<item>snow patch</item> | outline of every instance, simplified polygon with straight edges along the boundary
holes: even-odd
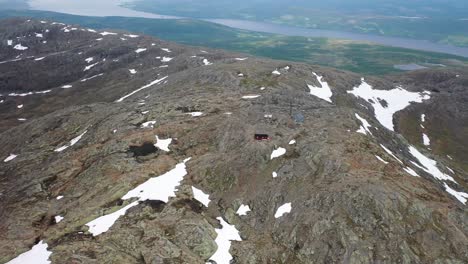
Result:
[[[295,141],[294,139],[290,141],[289,144],[290,145],[296,144],[296,139]]]
[[[140,53],[145,51],[148,49],[144,48],[137,48],[139,49],[135,50],[136,53]]]
[[[118,219],[121,216],[125,215],[126,211],[131,208],[135,206],[140,202],[136,201],[135,201],[130,204],[114,212],[97,218],[90,222],[85,225],[89,227],[88,231],[94,236],[97,236],[108,231],[114,224]]]
[[[388,164],[388,162],[384,160],[384,159],[377,155],[374,156],[377,158],[377,159],[385,164]]]
[[[380,145],[386,152],[400,163],[403,164],[403,162],[394,155],[389,149],[384,146],[385,145],[380,144]]]
[[[141,128],[154,128],[154,126],[156,123],[156,121],[152,120],[154,121],[150,121],[144,122],[141,126]]]
[[[129,69],[129,71],[131,74],[135,74],[138,72],[134,69]]]
[[[56,152],[61,152],[65,150],[70,147],[71,147],[80,141],[83,136],[87,133],[87,130],[78,136],[74,138],[67,144],[54,150]]]
[[[361,133],[365,135],[368,133],[371,135],[372,135],[372,132],[368,129],[371,127],[372,127],[367,121],[367,120],[361,117],[356,113],[355,114],[356,117],[362,124],[358,130],[355,132]]]
[[[260,97],[260,95],[246,95],[241,97],[243,98],[241,99],[254,99]]]
[[[290,213],[292,208],[291,205],[291,203],[288,203],[284,204],[278,208],[274,216],[276,218],[278,218],[284,215],[285,214]]]
[[[28,251],[21,254],[15,258],[6,263],[7,264],[49,264],[52,262],[48,259],[52,253],[52,252],[47,250],[48,244],[43,242],[42,239],[39,243],[32,247],[32,249]]]
[[[85,60],[88,64],[94,60],[94,58],[92,57],[88,57],[90,58],[86,58]]]
[[[281,147],[280,147],[276,149],[272,152],[271,156],[271,160],[275,158],[277,158],[285,154],[286,153],[286,149]]]
[[[412,102],[420,103],[426,100],[430,99],[430,92],[416,93],[418,92],[410,92],[400,87],[390,90],[376,90],[362,78],[361,83],[358,87],[354,87],[353,90],[346,92],[350,93],[367,101],[373,106],[376,118],[382,125],[392,131],[394,131],[393,118],[394,113],[404,109]]]
[[[169,152],[169,146],[172,142],[172,138],[164,139],[160,139],[156,134],[156,144],[154,144],[154,146],[166,152]]]
[[[445,183],[444,182],[444,186],[447,192],[452,195],[461,202],[461,203],[466,204],[468,198],[468,194],[463,192],[458,192],[451,188]]]
[[[224,221],[220,216],[216,218],[221,222],[222,228],[214,230],[219,234],[215,240],[218,247],[216,253],[209,259],[214,261],[218,264],[229,264],[233,258],[229,251],[231,245],[231,241],[242,241],[241,236],[240,238],[239,232],[234,225],[231,225]]]
[[[167,57],[164,56],[161,60],[161,62],[171,62],[169,61],[173,60],[173,58]]]
[[[248,57],[244,57],[246,58],[235,58],[235,60],[239,61],[243,61],[248,59]]]
[[[437,162],[425,156],[421,153],[414,147],[413,146],[409,146],[409,150],[412,155],[417,159],[422,166],[417,163],[411,161],[412,164],[431,175],[435,178],[441,180],[449,180],[455,182],[455,180],[450,176],[444,173],[437,168]]]
[[[126,200],[133,198],[138,198],[139,201],[152,200],[159,200],[167,203],[170,197],[175,197],[175,193],[183,178],[187,173],[186,168],[186,164],[184,164],[190,160],[190,157],[181,163],[177,164],[175,168],[167,172],[160,176],[152,178],[141,184],[126,194],[121,199]]]
[[[98,64],[99,62],[92,64],[85,67],[83,71],[88,71],[89,70]]]
[[[187,114],[192,115],[192,117],[198,117],[203,115],[203,113],[201,112],[192,112]]]
[[[58,215],[53,218],[55,218],[55,222],[58,223],[60,222],[65,218],[59,215]]]
[[[207,59],[203,59],[203,64],[206,66],[214,64],[210,62],[207,60]]]
[[[117,35],[117,33],[104,31],[105,32],[98,33],[103,36],[112,35]]]
[[[67,89],[72,88],[72,85],[64,85],[60,88]]]
[[[278,176],[277,172],[272,172],[272,177],[274,178],[278,177]]]
[[[328,84],[327,82],[323,81],[323,76],[320,76],[313,72],[313,73],[316,77],[318,82],[320,83],[321,87],[316,87],[312,85],[307,84],[311,94],[315,96],[328,102],[332,103],[331,98],[333,94],[332,93],[331,89]]]
[[[194,198],[201,203],[207,208],[210,202],[209,195],[204,193],[204,192],[197,188],[192,186],[192,190]]]
[[[5,157],[4,162],[8,162],[16,158],[18,155],[12,154],[11,154],[6,158]]]
[[[26,50],[29,48],[21,45],[22,44],[18,44],[14,46],[14,49],[19,50]]]
[[[246,205],[242,204],[239,208],[236,213],[237,214],[240,216],[247,215],[247,213],[251,211],[250,207],[248,206],[250,205]]]
[[[161,50],[162,50],[169,53],[172,51],[167,48],[161,48]]]
[[[156,80],[134,91],[122,97],[115,102],[121,102],[127,98],[140,91],[150,87],[159,83],[167,78],[169,76],[165,76],[165,77]]]
[[[420,176],[412,169],[408,167],[404,167],[406,168],[403,168],[407,173],[413,176],[418,177]]]
[[[423,143],[425,146],[429,146],[430,145],[430,141],[429,137],[425,134],[423,133],[422,135],[423,139]]]

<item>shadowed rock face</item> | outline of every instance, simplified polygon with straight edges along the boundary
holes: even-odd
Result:
[[[216,237],[221,225],[216,218],[221,217],[239,231],[242,241],[233,241],[229,251],[236,263],[467,263],[468,230],[466,205],[447,191],[446,185],[460,193],[468,191],[465,153],[466,139],[466,73],[424,71],[381,79],[366,76],[366,81],[376,89],[389,90],[400,84],[407,90],[414,92],[432,91],[430,99],[409,106],[394,115],[395,134],[380,124],[370,103],[346,92],[361,84],[361,76],[348,72],[302,64],[253,58],[221,51],[182,46],[142,36],[128,37],[129,33],[107,30],[118,34],[102,34],[73,26],[15,19],[0,22],[0,61],[8,61],[0,64],[0,129],[0,198],[0,263],[5,262],[28,250],[39,241],[46,241],[52,263],[206,263],[217,250]],[[172,170],[185,159],[186,174],[167,203],[157,200],[144,200],[131,207],[104,233],[94,237],[85,224],[130,205],[138,198],[123,199],[130,190]],[[409,143],[416,146],[423,155],[433,160],[442,174],[450,176],[454,180],[438,180],[410,151]],[[313,72],[322,77],[332,89],[331,103],[310,94],[307,84],[321,87]],[[155,149],[156,137],[173,139],[168,152]],[[192,185],[209,195],[210,202],[206,208],[192,191]],[[291,202],[291,211],[278,218],[274,216],[278,207]],[[417,140],[426,132],[434,143],[430,150]],[[242,203],[252,210],[242,217],[235,213]],[[417,131],[421,113],[426,113],[425,130]],[[355,133],[364,125],[355,114],[369,122],[368,132]],[[256,141],[255,133],[267,133],[272,140]],[[272,152],[284,148],[286,153],[272,159]],[[458,145],[457,152],[440,146]],[[420,177],[410,176],[406,168],[411,168]],[[19,43],[29,49],[19,50],[12,48]],[[12,154],[18,155],[7,162],[2,161]],[[444,137],[438,135],[440,130],[449,131]],[[379,98],[389,107],[389,98]],[[141,125],[155,120],[153,127]],[[57,215],[64,217],[62,221],[54,220]],[[43,32],[42,39],[34,34]],[[31,93],[25,96],[8,96]]]

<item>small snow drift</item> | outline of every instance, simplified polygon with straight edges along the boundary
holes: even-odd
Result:
[[[21,45],[22,44],[18,44],[13,47],[13,48],[17,50],[22,50],[20,51],[26,50],[29,48]]]
[[[260,97],[260,95],[246,95],[241,97],[243,98],[241,99],[254,99]]]
[[[278,218],[284,215],[285,214],[290,213],[292,208],[291,205],[291,203],[288,203],[284,204],[278,208],[274,216],[276,218]]]
[[[368,133],[371,135],[372,135],[371,130],[370,132],[369,128],[372,127],[367,121],[367,120],[361,117],[356,113],[355,112],[355,116],[362,124],[358,130],[355,132],[361,133],[365,135]]]
[[[209,195],[205,193],[199,189],[196,189],[198,188],[192,186],[192,190],[194,198],[201,203],[207,208],[210,202]]]
[[[273,71],[272,74],[275,75],[281,75],[281,74],[277,69]]]
[[[444,186],[447,192],[453,196],[462,203],[465,204],[466,204],[468,198],[468,194],[463,192],[458,192],[453,189],[450,187],[445,183],[444,182]]]
[[[239,232],[234,225],[231,225],[224,221],[221,216],[216,218],[221,222],[222,228],[214,230],[219,234],[215,240],[218,247],[216,253],[209,259],[214,261],[218,264],[229,264],[233,258],[229,251],[231,245],[231,241],[242,241],[241,236],[240,238]]]
[[[427,157],[420,152],[414,147],[413,146],[409,146],[409,150],[411,154],[412,155],[418,160],[421,165],[415,162],[411,161],[412,164],[431,175],[435,178],[441,180],[449,180],[453,182],[455,182],[455,180],[450,176],[446,174],[439,170],[437,166],[437,162]]]
[[[239,216],[240,216],[248,215],[246,214],[252,210],[250,208],[249,205],[246,205],[242,204],[236,212]]]
[[[286,149],[281,147],[280,147],[276,149],[272,152],[271,156],[271,160],[274,160],[272,159],[277,158],[285,154],[286,153]]]
[[[105,215],[98,218],[86,224],[89,228],[88,230],[93,236],[97,236],[108,231],[114,224],[118,219],[121,216],[125,215],[126,211],[131,208],[137,205],[138,205],[138,201],[134,201],[134,202],[110,214]]]
[[[4,162],[8,162],[16,158],[18,156],[14,154],[10,154],[7,158],[4,159]]]
[[[52,262],[48,259],[52,253],[52,252],[47,250],[48,244],[43,242],[42,239],[39,243],[32,247],[32,249],[28,251],[21,254],[15,258],[6,263],[7,264],[49,264]]]
[[[358,87],[354,87],[353,90],[347,92],[363,99],[370,103],[374,109],[376,118],[383,126],[392,131],[394,131],[393,119],[393,115],[397,112],[409,106],[411,102],[421,103],[425,100],[430,99],[430,92],[425,92],[421,93],[415,92],[410,92],[400,87],[390,90],[375,90],[372,86],[365,82],[364,78],[362,78],[361,83]]]
[[[160,200],[167,203],[170,197],[175,197],[175,192],[180,183],[185,175],[187,175],[186,164],[191,158],[187,158],[181,163],[177,164],[175,168],[167,172],[160,176],[152,178],[141,184],[126,194],[121,199],[126,200],[133,198],[137,198],[141,201],[150,200]]]
[[[169,152],[169,145],[171,144],[172,140],[172,138],[164,139],[160,139],[156,134],[156,140],[157,142],[154,146],[166,152]]]
[[[138,200],[133,202],[122,208],[112,213],[100,217],[86,224],[89,228],[89,232],[96,236],[108,231],[118,219],[121,216],[125,215],[126,211],[139,204],[140,201],[157,200],[167,203],[170,197],[174,197],[176,190],[183,178],[187,173],[185,163],[191,159],[187,158],[181,163],[177,164],[175,168],[167,172],[160,176],[152,178],[141,184],[123,196],[121,199],[126,200],[134,198],[138,198]]]
[[[54,150],[56,152],[61,152],[74,145],[88,132],[86,131],[83,132],[83,133],[78,136],[74,138],[67,144]]]
[[[165,76],[165,77],[156,80],[128,94],[124,96],[117,100],[115,101],[117,102],[121,102],[127,98],[140,91],[150,87],[154,85],[158,84],[162,81],[166,79],[169,76]]]
[[[214,63],[209,62],[207,59],[203,59],[203,64],[206,66],[212,65]]]
[[[331,89],[328,84],[327,82],[323,81],[323,76],[319,76],[314,71],[313,73],[317,79],[318,82],[320,83],[321,87],[316,87],[312,85],[307,84],[311,94],[315,96],[328,102],[332,103],[331,97],[333,96]]]

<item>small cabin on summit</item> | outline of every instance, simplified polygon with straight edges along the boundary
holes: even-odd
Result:
[[[270,138],[268,134],[255,134],[254,136],[255,140],[260,140],[258,141],[266,140],[270,140]]]

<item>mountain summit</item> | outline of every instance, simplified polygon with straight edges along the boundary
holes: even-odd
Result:
[[[425,70],[379,78],[310,65],[264,59],[217,50],[183,46],[131,33],[112,30],[101,31],[49,21],[12,19],[0,21],[0,159],[0,263],[386,263],[468,263],[467,189],[468,73],[451,70]]]

